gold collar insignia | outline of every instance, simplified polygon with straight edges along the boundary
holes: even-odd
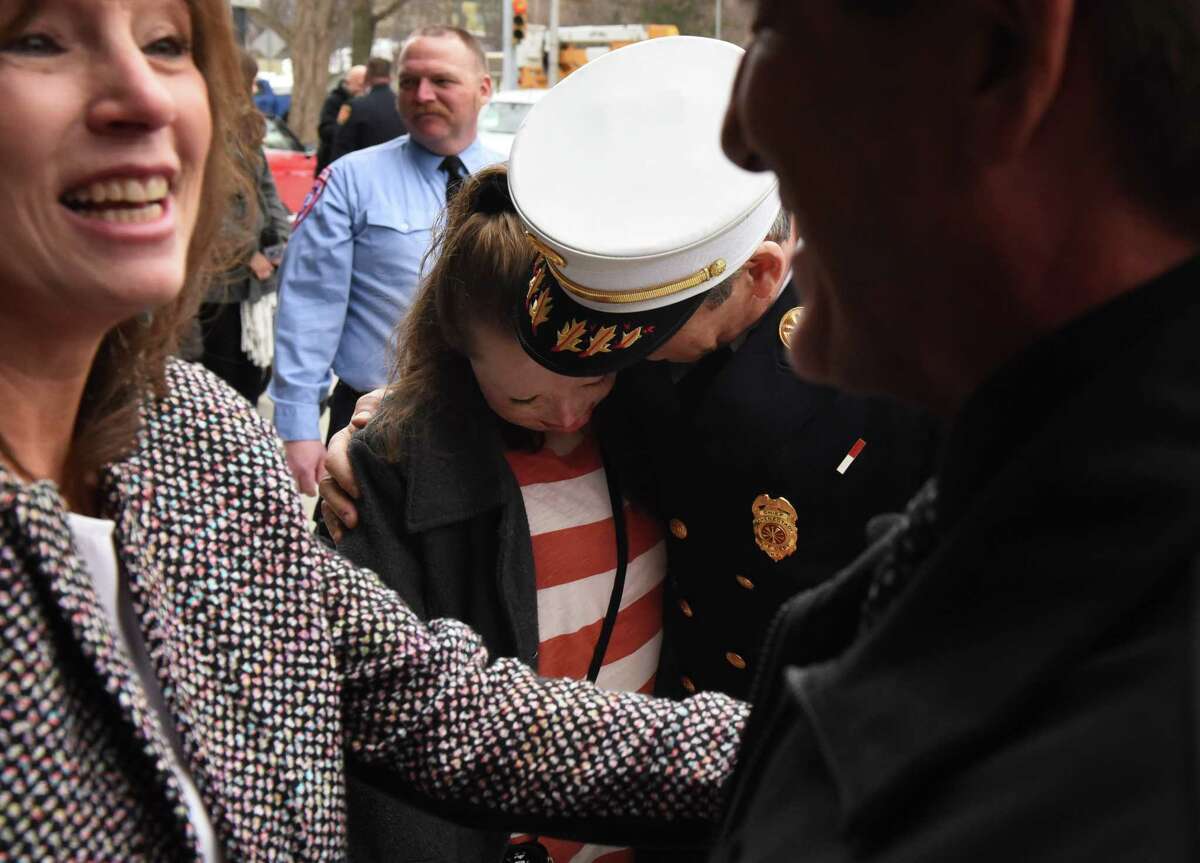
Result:
[[[787,311],[780,321],[778,331],[780,339],[785,347],[790,349],[793,335],[803,315],[804,311],[804,306],[797,306]]]

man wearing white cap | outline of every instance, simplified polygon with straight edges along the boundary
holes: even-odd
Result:
[[[542,256],[517,320],[518,338],[535,361],[560,374],[590,376],[624,370],[612,397],[641,420],[647,476],[642,478],[668,527],[669,591],[659,692],[680,695],[711,688],[746,697],[756,664],[759,639],[778,606],[792,594],[826,580],[865,548],[867,520],[878,513],[899,510],[932,470],[932,425],[914,412],[887,403],[856,398],[796,380],[787,363],[787,341],[800,311],[786,283],[790,225],[782,215],[774,177],[738,169],[720,152],[719,129],[741,49],[713,40],[682,37],[632,45],[588,64],[551,91],[531,112],[514,142],[509,169],[513,200]],[[640,364],[644,358],[676,361]]]

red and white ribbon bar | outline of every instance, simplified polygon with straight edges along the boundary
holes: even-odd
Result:
[[[861,453],[866,445],[865,441],[860,438],[853,446],[842,461],[836,471],[840,474],[845,474],[848,469],[854,461]]]

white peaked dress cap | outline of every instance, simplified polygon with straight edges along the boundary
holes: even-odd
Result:
[[[745,263],[766,236],[781,207],[773,174],[748,172],[728,161],[719,144],[723,119],[743,51],[730,43],[698,37],[668,37],[635,43],[594,59],[558,84],[532,109],[515,138],[509,162],[509,182],[514,204],[532,237],[543,247],[551,271],[565,292],[583,307],[611,314],[632,314],[678,303],[705,292]]]

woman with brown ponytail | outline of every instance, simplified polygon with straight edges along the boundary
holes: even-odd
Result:
[[[351,455],[362,494],[359,527],[344,536],[338,549],[354,563],[373,569],[423,618],[458,618],[480,633],[492,654],[515,657],[545,676],[595,680],[602,688],[649,692],[658,662],[665,549],[657,519],[627,500],[639,474],[631,462],[633,421],[604,410],[614,376],[566,377],[549,372],[529,359],[518,343],[511,317],[533,276],[535,255],[509,198],[506,169],[500,165],[469,177],[451,203],[430,253],[429,272],[411,312],[398,332],[394,380],[376,417],[352,444]],[[502,860],[509,836],[462,829],[412,810],[352,781],[349,811],[351,848],[357,860],[382,859],[399,834],[422,837],[421,859],[460,863]],[[632,852],[543,838],[519,837],[515,849],[541,843],[555,860],[599,859],[609,863],[632,860]],[[618,467],[608,453],[621,453],[627,460]]]

